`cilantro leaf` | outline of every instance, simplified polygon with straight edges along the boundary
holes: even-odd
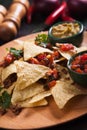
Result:
[[[0,106],[4,109],[9,108],[9,107],[11,103],[11,95],[9,95],[5,90],[0,97]]]
[[[23,53],[23,51],[22,50],[18,50],[14,48],[11,47],[10,49],[10,53],[12,53],[15,57],[19,58],[17,57],[22,57]]]
[[[37,44],[44,43],[48,43],[49,42],[48,35],[46,34],[38,34],[36,37],[35,41]]]

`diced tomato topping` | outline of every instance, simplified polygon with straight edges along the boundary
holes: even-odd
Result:
[[[54,68],[53,71],[53,75],[56,80],[58,77],[58,72],[56,68]]]
[[[50,88],[56,85],[56,82],[57,81],[53,80],[48,83],[48,87]]]
[[[5,63],[8,65],[12,63],[14,61],[15,57],[12,55],[14,54],[8,53],[6,57],[5,58]]]
[[[48,66],[49,62],[50,61],[46,58],[45,58],[39,62],[41,63],[39,64],[46,66]]]
[[[60,56],[59,52],[58,51],[54,51],[52,55],[53,55],[54,60],[58,59]]]
[[[38,54],[40,55],[36,56],[36,58],[39,62],[41,65],[50,66],[52,63],[53,65],[53,58],[52,54],[42,53],[43,54]]]
[[[30,58],[28,62],[32,64],[40,64],[40,62],[35,58]]]
[[[47,73],[47,75],[50,76],[52,75],[54,79],[58,79],[58,72],[56,68],[52,69],[54,70],[50,69]]]
[[[52,75],[53,71],[51,68],[47,73],[48,76]]]
[[[75,49],[73,48],[75,47],[71,44],[62,44],[60,47],[61,52],[62,51],[67,51]]]
[[[44,53],[40,54],[37,56],[38,61],[39,60],[40,61],[44,59],[45,57],[46,59],[46,54]]]

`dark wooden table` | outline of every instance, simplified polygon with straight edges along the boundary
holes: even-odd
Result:
[[[50,129],[65,130],[87,130],[87,114],[85,115],[84,115],[81,117],[76,119],[63,124],[57,125],[53,127],[50,127]],[[27,23],[26,18],[22,21],[21,26],[17,35],[14,39],[17,38],[31,34],[33,30],[37,28],[38,26],[44,22],[45,18],[41,16],[37,15],[39,16],[36,16],[33,18],[31,23],[29,24]],[[10,5],[12,0],[0,0],[0,4],[5,5],[6,7],[10,7],[8,6]],[[2,45],[6,43],[7,42],[3,42],[1,43]],[[47,127],[46,129],[48,129]]]

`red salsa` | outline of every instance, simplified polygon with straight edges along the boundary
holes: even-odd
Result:
[[[75,57],[71,64],[71,69],[78,73],[83,73],[81,74],[86,73],[87,73],[87,53],[85,53],[81,55]]]
[[[55,52],[54,50],[52,54],[48,53],[44,53],[46,52],[40,54],[35,57],[31,57],[28,61],[29,63],[34,64],[38,64],[46,66],[50,68],[51,69],[47,72],[46,77],[47,81],[46,79],[46,84],[49,88],[53,87],[56,83],[56,81],[59,77],[59,74],[55,64],[54,61],[55,60],[59,58],[60,58],[60,56],[59,52],[55,50]]]
[[[60,49],[62,51],[69,51],[74,49],[74,46],[71,44],[65,43],[67,44],[61,44]]]

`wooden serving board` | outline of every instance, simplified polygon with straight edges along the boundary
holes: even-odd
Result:
[[[51,126],[61,124],[79,117],[85,114],[87,114],[87,96],[78,96],[72,99],[72,100],[68,102],[64,108],[65,109],[60,110],[56,104],[55,103],[52,97],[49,97],[48,99],[49,105],[47,106],[42,107],[32,108],[23,109],[21,113],[18,115],[14,115],[9,109],[9,112],[2,116],[0,116],[0,127],[4,128],[13,129],[33,129],[37,128],[37,129]],[[17,48],[19,46],[18,43],[19,40],[26,41],[24,40],[35,39],[36,34],[30,34],[32,35],[25,36],[16,40],[10,42],[0,47],[0,62],[6,54],[6,48],[11,47],[15,47]],[[87,46],[87,32],[84,32],[84,37],[83,41],[82,46]]]

